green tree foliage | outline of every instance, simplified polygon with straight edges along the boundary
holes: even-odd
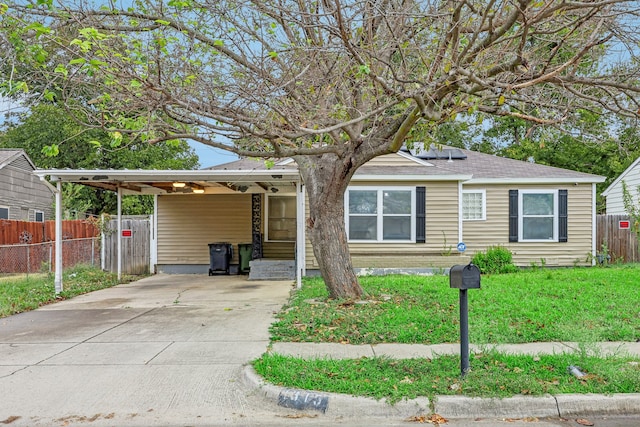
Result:
[[[531,161],[541,164],[604,176],[607,180],[597,185],[597,212],[605,212],[605,201],[601,194],[621,172],[640,156],[640,139],[636,126],[620,118],[605,114],[595,114],[585,111],[580,111],[580,118],[571,128],[572,132],[562,129],[532,126],[529,122],[520,120],[502,119],[495,120],[492,127],[488,128],[482,135],[479,146],[489,150],[481,150],[524,161]]]
[[[198,167],[197,156],[185,141],[170,141],[154,144],[144,143],[132,144],[125,141],[114,141],[111,134],[100,129],[89,128],[78,123],[63,109],[52,104],[45,103],[33,107],[28,111],[21,113],[11,121],[7,122],[5,131],[0,134],[0,148],[23,148],[38,168],[50,169],[194,169]],[[111,191],[66,183],[63,188],[64,194],[63,200],[66,210],[96,214],[116,212],[116,195]],[[130,215],[139,214],[148,214],[153,212],[153,196],[123,196],[123,213]],[[49,155],[52,145],[59,151],[58,155]]]
[[[632,194],[624,180],[621,181],[622,187],[622,197],[625,210],[632,220],[633,222],[633,228],[636,234],[636,235],[640,235],[640,207],[638,202],[640,201],[640,187],[636,187],[635,194]]]

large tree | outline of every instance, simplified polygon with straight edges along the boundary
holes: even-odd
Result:
[[[91,3],[83,1],[23,0],[4,7],[4,48],[14,49],[6,55],[4,91],[35,90],[37,95],[59,99],[88,122],[119,132],[137,132],[152,142],[186,137],[245,157],[291,157],[296,161],[308,192],[310,213],[306,228],[331,297],[358,297],[362,292],[351,265],[344,223],[344,193],[355,170],[374,157],[399,150],[413,127],[421,120],[432,126],[453,119],[459,112],[478,112],[526,119],[539,124],[559,123],[569,118],[576,107],[606,109],[635,118],[639,106],[635,54],[637,30],[636,2],[619,0],[568,1],[564,0],[431,1],[409,0],[134,0],[119,8],[116,2]],[[604,56],[612,65],[601,66]]]
[[[23,148],[38,168],[73,169],[194,169],[198,167],[198,157],[185,141],[174,140],[155,144],[138,144],[133,147],[129,146],[126,135],[115,139],[104,130],[87,128],[76,121],[62,108],[50,103],[44,103],[12,115],[0,128],[0,148]],[[117,209],[117,199],[113,192],[75,184],[66,183],[63,187],[64,210],[98,215],[104,213],[115,213]],[[125,215],[153,214],[153,196],[124,196],[122,200],[122,210]],[[60,151],[60,155],[54,155],[56,150]]]

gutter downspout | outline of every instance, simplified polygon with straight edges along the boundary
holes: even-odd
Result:
[[[463,223],[463,185],[462,181],[458,181],[458,242],[464,242]]]
[[[596,265],[597,248],[596,249],[597,229],[596,200],[597,197],[596,184],[592,182],[592,250],[591,265],[594,266]]]

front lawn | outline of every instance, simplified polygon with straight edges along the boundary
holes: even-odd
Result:
[[[511,274],[483,276],[480,290],[469,290],[470,341],[474,344],[495,344],[561,341],[580,342],[580,349],[573,353],[535,356],[501,354],[494,351],[470,355],[471,372],[460,379],[460,357],[446,355],[431,359],[398,360],[382,357],[347,360],[316,359],[308,360],[268,353],[254,362],[255,370],[268,381],[282,386],[387,399],[392,402],[407,398],[455,394],[486,397],[572,393],[640,393],[640,358],[620,354],[601,358],[592,343],[602,341],[637,341],[640,337],[640,265],[628,265],[604,268],[536,269]],[[281,311],[271,329],[273,341],[313,342],[333,342],[350,344],[405,343],[433,344],[459,342],[459,321],[458,290],[450,288],[447,276],[373,276],[360,278],[366,295],[360,302],[329,300],[321,278],[305,280],[303,288],[293,294],[289,302]],[[569,373],[568,366],[579,366],[586,375],[579,379]]]
[[[381,357],[339,360],[323,359],[307,360],[267,353],[253,364],[256,371],[271,383],[291,388],[331,392],[370,397],[378,399],[385,398],[392,402],[424,396],[431,397],[439,395],[461,395],[483,397],[507,397],[515,395],[536,395],[571,393],[595,393],[600,394],[623,393],[636,393],[640,391],[640,365],[637,359],[629,357],[613,357],[599,358],[583,353],[533,356],[521,355],[507,355],[494,352],[483,354],[472,354],[470,358],[471,371],[461,380],[460,375],[460,360],[458,356],[442,356],[432,359],[407,359],[399,360]],[[567,367],[577,365],[586,375],[579,379],[569,374]]]
[[[520,343],[546,341],[592,342],[599,341],[635,341],[640,339],[640,265],[630,265],[604,268],[542,269],[524,271],[511,274],[482,276],[480,290],[468,290],[470,341],[475,344],[492,343]],[[271,329],[273,341],[338,342],[356,344],[369,344],[395,342],[428,344],[457,342],[459,338],[459,291],[449,287],[448,276],[379,276],[361,277],[361,283],[366,293],[363,301],[353,302],[329,300],[322,280],[318,278],[305,280],[303,289],[295,293],[288,304],[279,314]]]

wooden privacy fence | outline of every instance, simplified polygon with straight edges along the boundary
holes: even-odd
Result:
[[[621,262],[625,263],[640,262],[637,233],[636,235],[634,222],[628,215],[598,215],[596,223],[597,230],[596,243],[596,253],[604,255],[610,255],[610,262]]]
[[[51,241],[55,239],[55,221],[36,222],[7,220],[0,220],[0,245],[39,243]],[[99,236],[99,230],[92,222],[85,220],[64,220],[62,223],[62,239],[69,239],[91,238]]]
[[[151,219],[147,218],[123,218],[122,220],[122,258],[121,272],[124,274],[141,275],[150,273],[150,249],[151,227]],[[117,220],[110,220],[108,226],[107,231],[104,235],[103,242],[103,269],[113,273],[117,272]]]
[[[0,220],[0,273],[29,273],[50,271],[54,267],[55,257],[55,221],[35,222],[8,220]],[[99,231],[95,224],[85,220],[68,220],[62,222],[62,253],[63,267],[71,267],[79,263],[89,263],[93,265],[99,265],[99,250],[98,239]]]

